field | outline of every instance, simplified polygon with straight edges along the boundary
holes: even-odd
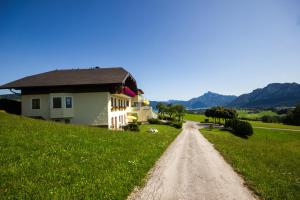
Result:
[[[286,129],[296,130],[300,130],[300,126],[287,125],[279,123],[266,123],[259,121],[249,121],[252,125],[254,127],[275,128]],[[200,122],[204,122],[204,119],[206,119],[205,115],[197,114],[186,114],[184,117],[185,120],[188,120]],[[211,121],[212,121],[211,117],[210,120]]]
[[[277,123],[266,123],[259,121],[248,121],[253,125],[251,126],[258,127],[273,128],[285,129],[300,130],[300,126],[286,125],[287,124]]]
[[[237,110],[238,116],[240,118],[245,118],[249,119],[258,120],[262,117],[266,115],[269,116],[278,116],[278,114],[270,110],[262,111],[261,111],[257,113],[249,113],[248,114],[249,110]]]
[[[184,120],[187,120],[200,122],[204,122],[205,119],[209,119],[204,115],[200,114],[185,114],[184,116]]]
[[[230,132],[216,129],[210,130],[201,130],[201,132],[209,141],[213,143],[215,147],[233,167],[237,171],[243,176],[247,184],[263,199],[300,199],[300,136],[299,132],[258,129],[254,128],[254,134],[248,139],[243,139],[232,134]]]
[[[158,125],[145,125],[141,126],[141,132],[126,132],[110,131],[106,129],[72,125],[68,125],[25,118],[0,112],[0,168],[1,172],[0,183],[0,194],[1,198],[30,199],[41,199],[45,198],[52,199],[125,199],[135,186],[143,184],[143,179],[162,153],[178,134],[180,130],[168,126]],[[150,127],[156,127],[160,132],[156,134],[152,134],[145,131]]]

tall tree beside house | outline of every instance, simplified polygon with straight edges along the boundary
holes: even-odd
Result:
[[[167,104],[169,105],[160,102],[160,103],[157,104],[156,107],[158,110],[159,115],[164,119],[166,118],[165,114],[167,114],[169,119],[172,120],[182,121],[185,111],[185,107],[183,105],[179,104]]]
[[[183,105],[177,104],[175,105],[173,105],[175,111],[175,115],[176,115],[178,121],[182,121],[183,119],[183,117],[185,113],[185,107]]]
[[[160,103],[157,104],[156,107],[158,111],[159,114],[163,116],[161,117],[165,117],[165,113],[167,109],[167,108],[166,104],[160,102]]]
[[[166,111],[170,118],[171,119],[174,117],[172,116],[176,114],[176,109],[175,105],[171,104],[168,104],[167,106],[167,110]]]

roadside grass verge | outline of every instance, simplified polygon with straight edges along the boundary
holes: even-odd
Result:
[[[97,128],[75,125],[68,125],[25,118],[0,112],[0,196],[5,199],[12,198],[41,199],[45,198],[52,199],[125,199],[130,192],[137,186],[142,184],[147,173],[166,148],[174,139],[179,134],[180,130],[168,126],[158,125],[141,125],[141,132],[125,132],[111,131],[101,128]],[[158,129],[160,133],[154,134],[146,132],[150,126]]]
[[[243,139],[234,135],[227,131],[216,129],[211,130],[205,129],[200,129],[201,133],[206,137],[233,167],[237,171],[243,176],[247,184],[263,199],[300,199],[300,135],[298,132],[258,129],[254,129],[254,134],[248,139]]]

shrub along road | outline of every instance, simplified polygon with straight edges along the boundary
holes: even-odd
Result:
[[[250,191],[244,186],[243,181],[224,160],[220,154],[213,148],[212,144],[207,141],[198,131],[199,127],[196,122],[191,122],[189,121],[184,124],[183,130],[181,133],[169,147],[157,163],[150,173],[149,178],[144,188],[138,189],[127,199],[187,199],[191,200],[196,199],[237,199],[241,200],[246,199],[254,199],[254,197]]]

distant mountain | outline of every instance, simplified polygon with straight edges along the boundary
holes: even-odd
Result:
[[[188,109],[194,109],[210,107],[215,106],[223,106],[229,103],[238,97],[231,95],[223,95],[215,93],[209,91],[201,96],[197,97],[198,98],[193,98],[187,101],[179,100],[171,100],[165,101],[162,103],[171,104],[179,104],[183,105]],[[151,101],[151,103],[150,105],[154,108],[155,108],[157,104],[160,101]]]
[[[237,97],[233,95],[223,95],[215,93],[208,91],[208,92],[196,98],[194,98],[188,101],[189,102],[188,104],[190,108],[196,108],[207,107],[218,106],[222,106],[226,105],[236,99]]]
[[[273,107],[290,106],[294,106],[298,103],[300,102],[300,84],[294,83],[272,83],[263,88],[254,90],[250,93],[241,95],[226,106],[232,107],[249,108],[262,108]]]
[[[19,101],[21,99],[21,95],[19,94],[2,94],[4,95],[0,95],[0,99],[4,99],[17,100]]]

